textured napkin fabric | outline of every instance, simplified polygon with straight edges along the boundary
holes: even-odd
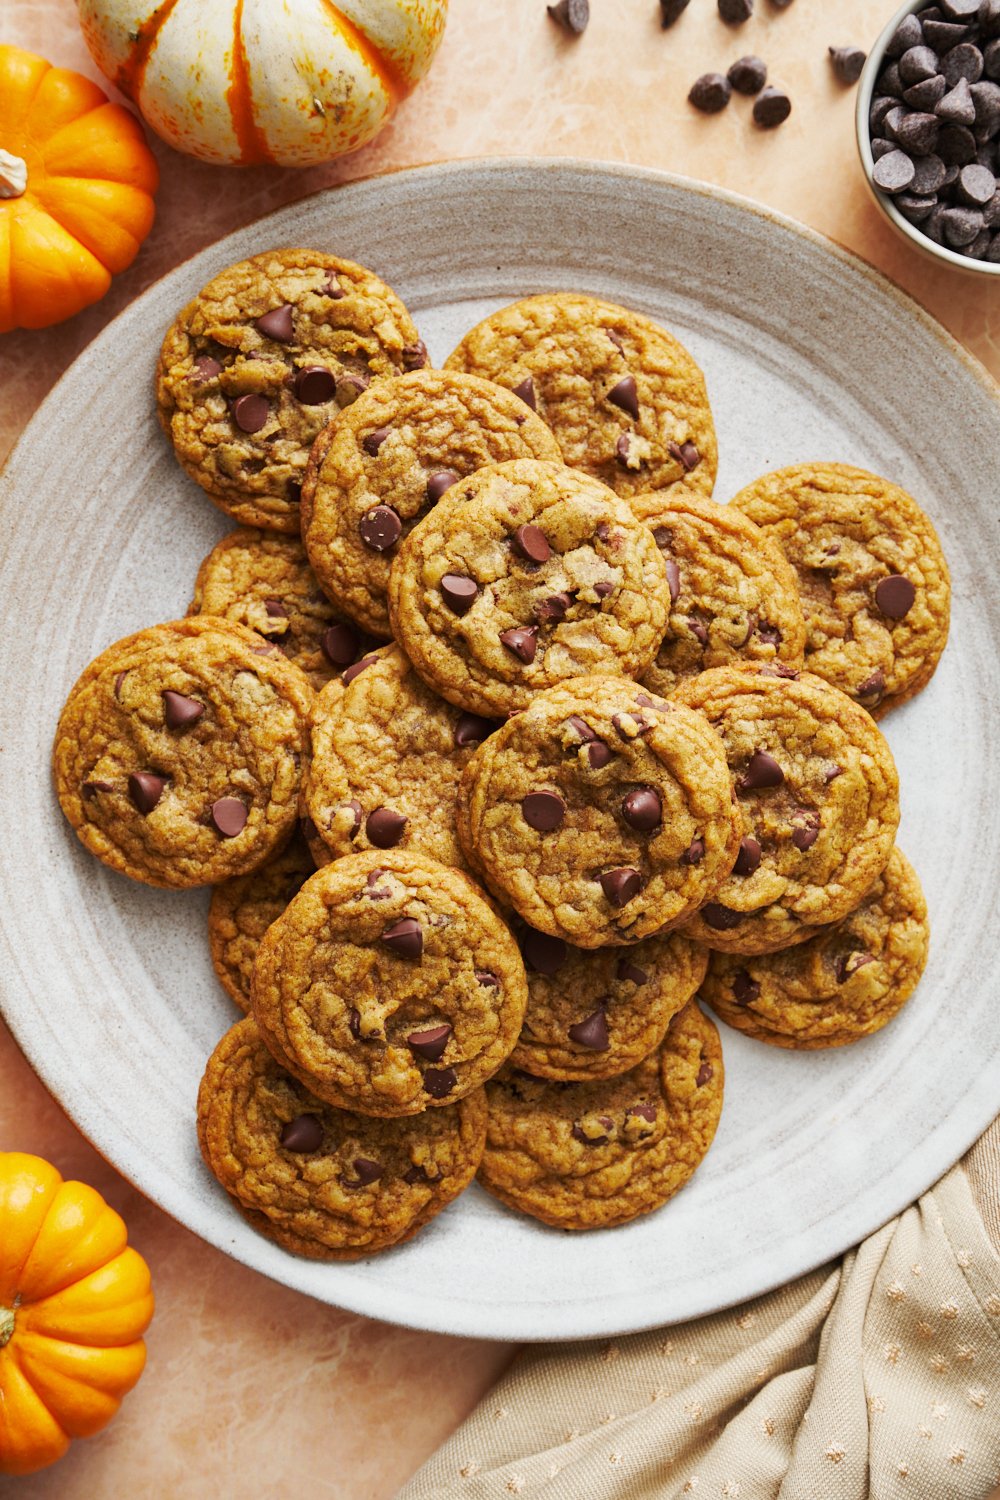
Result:
[[[559,1500],[885,1500],[985,1500],[1000,1483],[1000,1120],[959,1164],[909,1209],[836,1263],[742,1307],[682,1326],[606,1342],[529,1348],[453,1436],[400,1492],[398,1500],[502,1500],[512,1495]]]

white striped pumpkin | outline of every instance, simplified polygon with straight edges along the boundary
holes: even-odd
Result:
[[[149,126],[174,148],[213,163],[311,165],[360,147],[377,135],[396,105],[426,73],[443,34],[448,0],[216,0],[77,0],[87,46],[102,72],[134,101]]]

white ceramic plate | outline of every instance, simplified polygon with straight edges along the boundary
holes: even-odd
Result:
[[[1000,463],[1000,411],[992,382],[925,314],[865,266],[800,228],[727,195],[646,171],[581,164],[507,161],[430,167],[320,194],[227,238],[150,288],[91,344],[37,413],[0,481],[5,672],[0,833],[3,1011],[33,1065],[92,1143],[135,1185],[203,1238],[282,1283],[348,1309],[422,1328],[502,1339],[575,1338],[617,1333],[689,1318],[753,1296],[838,1254],[902,1208],[956,1160],[1000,1108],[1000,981],[993,956],[1000,828],[997,704],[1000,700],[1000,603],[996,492]],[[108,643],[138,627],[184,614],[198,562],[228,525],[177,467],[154,421],[151,383],[160,336],[175,311],[225,264],[273,245],[316,245],[372,265],[404,296],[438,360],[485,311],[528,292],[570,288],[604,295],[659,318],[689,345],[706,371],[721,450],[718,499],[778,464],[824,456],[872,466],[915,492],[936,521],[954,574],[952,641],[929,690],[885,721],[904,789],[901,843],[923,877],[934,925],[930,965],[914,1000],[883,1034],[831,1054],[781,1053],[723,1029],[728,1080],[721,1129],[702,1170],[672,1204],[622,1229],[571,1237],[507,1212],[475,1187],[407,1247],[355,1265],[321,1265],[290,1257],[248,1228],[200,1164],[193,1103],[206,1056],[236,1013],[212,976],[204,933],[207,891],[173,896],[117,878],[84,852],[61,818],[48,781],[49,746],[61,703],[81,667]]]

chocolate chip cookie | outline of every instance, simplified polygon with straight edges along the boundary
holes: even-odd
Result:
[[[285,849],[249,875],[239,876],[214,887],[208,915],[208,932],[211,957],[218,978],[229,995],[244,1012],[249,1011],[252,973],[261,938],[316,868],[304,839],[297,833]]]
[[[430,1106],[450,1104],[477,1088],[501,1066],[517,1041],[528,997],[524,966],[510,932],[467,876],[422,854],[373,851],[336,860],[311,878],[265,935],[257,956],[252,987],[252,1011],[268,1046],[279,1061],[322,1100],[366,1114],[386,1116],[417,1114]]]
[[[304,671],[317,691],[361,657],[372,643],[359,628],[332,607],[310,566],[303,546],[297,539],[258,529],[240,528],[223,538],[202,562],[197,575],[194,597],[187,614],[209,614],[244,624],[277,645],[285,656]]]
[[[718,1031],[692,1002],[671,1019],[662,1047],[625,1074],[596,1082],[560,1083],[533,1078],[509,1065],[487,1087],[488,1118],[487,1143],[477,1177],[484,1187],[508,1206],[558,1228],[583,1230],[617,1226],[659,1207],[688,1182],[710,1147],[722,1109],[724,1070]]]
[[[408,1240],[463,1191],[475,1173],[485,1142],[486,1112],[484,1093],[478,1089],[453,1106],[403,1120],[376,1119],[347,1113],[322,1102],[280,1067],[264,1044],[253,1020],[244,1018],[229,1030],[214,1049],[199,1089],[197,1115],[199,1145],[206,1165],[254,1227],[291,1252],[314,1259],[354,1260]]]
[[[61,715],[53,751],[54,782],[62,809],[83,844],[109,867],[150,885],[181,888],[214,883],[257,869],[287,841],[295,827],[313,691],[302,672],[252,630],[209,616],[198,616],[144,630],[112,645],[87,667],[72,690]]]
[[[548,427],[514,394],[476,376],[425,369],[374,385],[324,430],[314,445],[302,493],[302,534],[314,569],[338,607],[373,634],[387,636],[390,632],[386,595],[391,564],[400,541],[455,483],[487,464],[524,458],[560,461],[560,449]]]
[[[794,573],[778,547],[739,511],[692,495],[652,493],[633,497],[632,506],[651,530],[664,557],[672,599],[666,631],[655,658],[640,680],[655,692],[668,695],[682,678],[732,662],[781,660],[796,668],[802,665],[806,631]]]
[[[455,829],[454,803],[460,776],[475,748],[497,727],[495,722],[454,708],[425,685],[398,646],[389,646],[345,688],[331,711],[314,712],[312,727],[313,751],[308,775],[306,807],[312,823],[334,857],[356,852],[396,848],[422,852],[448,865],[464,864]]]
[[[910,495],[884,478],[843,464],[815,463],[791,466],[766,475],[740,492],[731,503],[754,521],[782,549],[796,574],[806,619],[806,669],[838,687],[878,717],[917,694],[931,679],[947,640],[950,611],[950,577],[937,535],[929,518]]]
[[[597,672],[637,675],[649,665],[665,629],[670,598],[665,564],[649,529],[636,519],[629,506],[597,480],[553,463],[523,460],[485,467],[451,489],[401,544],[390,575],[389,603],[393,632],[423,679],[448,701],[477,714],[498,717],[527,704],[536,693],[566,679]]]
[[[215,504],[242,524],[298,535],[300,491],[312,443],[326,424],[375,380],[425,365],[426,351],[403,303],[381,280],[359,265],[308,248],[267,251],[221,271],[181,312],[164,337],[156,383],[159,417],[181,464]]]
[[[644,940],[623,953],[614,949],[587,951],[571,947],[562,940],[529,928],[518,934],[528,976],[529,1000],[520,1039],[511,1056],[511,1065],[542,1078],[585,1081],[611,1077],[630,1069],[659,1046],[671,1017],[692,998],[704,978],[709,952],[677,933]]]
[[[717,445],[704,377],[688,351],[667,331],[639,313],[577,293],[557,293],[529,297],[491,315],[469,332],[448,359],[444,367],[478,374],[509,388],[544,419],[556,436],[566,463],[597,477],[624,497],[650,490],[681,490],[710,497],[717,472]]]
[[[701,712],[715,726],[724,743],[743,822],[741,843],[732,873],[684,930],[697,941],[729,953],[764,954],[807,940],[819,928],[842,920],[862,899],[888,861],[899,820],[898,779],[890,748],[867,712],[823,679],[779,665],[771,667],[723,667],[682,682],[673,699]]]
[[[898,1013],[917,985],[927,960],[929,933],[926,904],[915,872],[898,849],[893,850],[887,865],[858,907],[842,922],[794,948],[752,959],[714,952],[701,995],[727,1024],[760,1040],[782,1048],[812,1050],[842,1046],[881,1029]]]
[[[636,942],[684,921],[723,883],[736,856],[740,833],[723,743],[701,715],[661,699],[624,678],[591,676],[541,693],[479,747],[461,776],[456,824],[462,848],[493,890],[532,927],[585,949]]]

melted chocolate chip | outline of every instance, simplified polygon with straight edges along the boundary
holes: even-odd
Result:
[[[688,848],[680,857],[680,863],[691,866],[699,864],[705,855],[705,841],[701,838],[696,838],[691,843]]]
[[[401,919],[384,930],[381,934],[381,941],[400,957],[412,961],[421,960],[423,949],[423,932],[417,919],[407,917]]]
[[[618,960],[616,971],[616,976],[619,981],[632,983],[638,986],[643,985],[648,982],[648,973],[625,957]]]
[[[261,430],[269,420],[270,408],[267,398],[261,395],[247,394],[236,399],[231,405],[231,414],[236,425],[246,434],[253,434]]]
[[[196,723],[205,713],[205,705],[198,700],[167,689],[162,695],[164,704],[164,716],[167,727],[174,730],[184,729]]]
[[[609,1035],[606,1016],[603,1008],[599,1008],[581,1022],[568,1026],[568,1037],[579,1045],[596,1052],[608,1051],[609,1045]]]
[[[533,411],[537,410],[536,394],[532,378],[528,376],[513,388],[513,394],[523,401]]]
[[[355,627],[345,622],[336,622],[325,630],[321,637],[321,649],[332,666],[339,667],[349,666],[354,660],[360,643],[358,632]]]
[[[902,575],[891,575],[879,582],[875,589],[875,602],[882,615],[893,620],[899,620],[905,617],[915,602],[916,590],[911,581]]]
[[[294,379],[294,391],[299,402],[304,405],[319,405],[332,400],[337,393],[336,379],[333,373],[323,366],[310,366],[298,370]]]
[[[255,327],[264,336],[278,342],[291,342],[294,338],[293,307],[287,304],[270,311],[255,320]]]
[[[136,772],[129,775],[127,783],[129,797],[136,809],[144,816],[152,812],[158,803],[167,784],[167,778],[152,772]]]
[[[426,485],[426,494],[429,501],[435,503],[459,480],[460,476],[452,470],[445,469],[431,473],[428,477]]]
[[[211,823],[222,837],[231,838],[237,837],[243,830],[247,822],[249,813],[246,805],[241,799],[233,797],[224,797],[212,803],[210,810]]]
[[[425,1090],[432,1098],[439,1099],[447,1097],[456,1086],[458,1081],[457,1075],[452,1067],[438,1070],[426,1069],[423,1074],[423,1086]]]
[[[521,950],[526,966],[534,972],[548,976],[554,976],[568,957],[568,946],[562,939],[527,928],[521,940]]]
[[[319,1149],[323,1140],[323,1132],[321,1120],[311,1113],[297,1116],[282,1127],[280,1134],[280,1144],[287,1151],[305,1154],[312,1153]]]
[[[441,593],[445,603],[454,614],[463,615],[469,610],[479,594],[479,587],[473,579],[463,575],[449,573],[442,576],[440,583]]]
[[[454,743],[457,749],[480,743],[496,730],[497,724],[490,719],[468,712],[463,712],[457,721],[454,732]]]
[[[639,405],[636,381],[633,376],[627,375],[620,380],[607,394],[608,401],[615,405],[634,420],[638,420],[639,414]]]
[[[360,442],[365,454],[376,458],[382,445],[388,436],[390,429],[386,427],[381,427],[365,435]]]
[[[377,659],[375,655],[367,655],[347,668],[343,673],[340,680],[343,685],[347,686],[369,666]]]
[[[535,657],[537,645],[537,627],[518,627],[501,632],[499,638],[503,645],[514,655],[527,665],[532,663]]]
[[[641,832],[648,832],[660,827],[662,822],[662,804],[659,794],[652,788],[636,788],[625,796],[622,802],[622,815],[626,823],[632,828]]]
[[[542,790],[529,793],[522,798],[521,809],[525,822],[534,830],[543,833],[553,832],[560,827],[565,817],[566,805],[562,798],[554,792]]]
[[[407,1038],[407,1044],[411,1051],[428,1061],[437,1062],[442,1056],[454,1029],[447,1022],[421,1031],[411,1032]]]
[[[638,870],[630,867],[619,867],[600,874],[600,884],[605,896],[612,905],[621,909],[638,895],[642,887],[642,879]]]
[[[734,973],[732,984],[732,989],[735,1002],[741,1006],[748,1006],[760,996],[760,984],[752,978],[746,969],[741,968]]]
[[[766,752],[755,751],[747,765],[745,772],[737,781],[737,791],[744,791],[768,789],[780,786],[784,780],[784,774],[778,762]]]
[[[512,546],[517,553],[527,561],[540,565],[548,561],[551,556],[551,546],[540,528],[534,525],[526,524],[517,528],[512,535]]]
[[[366,823],[366,834],[369,842],[379,849],[386,849],[394,847],[401,841],[408,821],[407,817],[387,807],[382,806],[369,813]]]
[[[402,529],[402,525],[399,515],[391,506],[379,505],[366,513],[361,519],[358,528],[363,543],[371,550],[381,553],[391,550],[399,539]]]
[[[746,877],[756,872],[760,865],[762,852],[759,842],[751,836],[742,838],[734,869],[735,874]]]
[[[725,931],[735,929],[743,920],[743,914],[718,903],[711,902],[701,908],[700,915],[708,926],[714,930]]]

